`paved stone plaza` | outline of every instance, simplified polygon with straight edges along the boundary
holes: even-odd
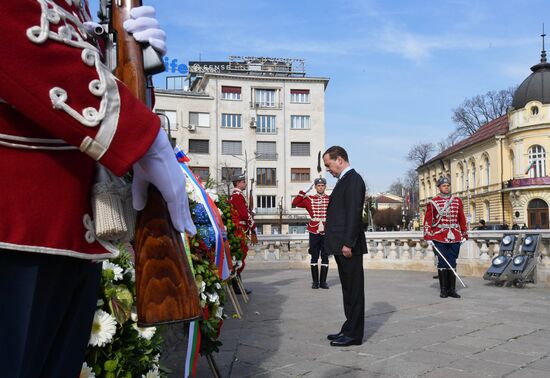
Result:
[[[215,358],[222,377],[446,377],[550,377],[550,289],[530,287],[523,289],[495,287],[479,278],[464,278],[469,288],[460,290],[463,299],[439,299],[438,283],[429,272],[366,270],[366,305],[365,336],[363,345],[344,348],[330,347],[325,334],[338,332],[343,321],[341,291],[336,270],[329,271],[330,290],[311,290],[309,271],[301,269],[250,269],[243,276],[247,287],[252,289],[251,301],[244,306],[246,315],[242,320],[228,318],[224,324],[221,338],[224,344]],[[212,377],[205,359],[200,358],[197,377]]]

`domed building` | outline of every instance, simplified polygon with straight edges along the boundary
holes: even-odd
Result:
[[[512,105],[507,114],[484,125],[473,135],[442,152],[418,168],[419,180],[420,203],[422,210],[429,199],[437,193],[436,181],[442,175],[450,176],[453,193],[463,199],[466,213],[472,226],[477,225],[482,218],[490,225],[501,225],[545,229],[549,228],[550,181],[547,169],[547,155],[550,150],[550,65],[547,61],[543,43],[540,62],[531,68],[532,72],[517,89],[513,97]]]

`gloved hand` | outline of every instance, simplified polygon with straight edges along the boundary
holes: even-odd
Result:
[[[163,56],[167,53],[166,44],[166,34],[159,26],[159,24],[156,18],[156,10],[151,6],[139,6],[141,7],[132,8],[130,12],[131,19],[126,20],[123,24],[124,29],[129,33],[131,33],[136,41],[141,42],[148,43],[159,53]]]
[[[189,208],[189,203],[185,187],[185,176],[179,164],[176,159],[168,138],[164,130],[160,129],[156,138],[144,156],[133,165],[134,172],[132,185],[133,205],[136,210],[143,210],[147,201],[147,190],[150,183],[154,185],[161,193],[167,204],[172,222],[176,230],[180,232],[186,232],[191,235],[196,234],[196,228],[192,220]]]
[[[309,184],[301,190],[303,191],[303,192],[307,194],[313,187],[315,185],[311,184]]]

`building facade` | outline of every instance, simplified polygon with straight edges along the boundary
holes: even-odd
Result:
[[[232,187],[230,180],[233,175],[246,172],[248,180],[248,190],[252,189],[258,232],[268,234],[291,233],[304,233],[307,215],[303,209],[295,209],[291,207],[292,200],[304,186],[318,177],[318,154],[325,149],[325,90],[328,84],[328,78],[307,77],[303,69],[303,62],[289,59],[239,58],[226,63],[190,62],[190,90],[156,90],[156,112],[164,113],[170,120],[171,127],[170,134],[191,159],[189,164],[193,171],[204,180],[209,180],[219,191],[226,192]]]
[[[547,169],[547,153],[550,149],[550,65],[546,60],[546,54],[543,49],[540,63],[531,68],[532,72],[517,89],[514,95],[512,105],[507,114],[482,126],[475,134],[444,151],[418,168],[420,200],[421,210],[425,209],[426,202],[437,193],[436,180],[444,174],[451,179],[452,192],[462,198],[470,224],[474,226],[482,219],[489,224],[545,229],[549,229],[550,179]]]

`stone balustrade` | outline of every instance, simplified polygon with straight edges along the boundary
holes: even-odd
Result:
[[[363,258],[366,269],[413,270],[435,272],[435,261],[434,252],[431,246],[423,240],[423,234],[419,231],[405,231],[401,232],[366,232],[369,253]],[[484,231],[469,231],[470,239],[463,244],[458,262],[458,271],[460,275],[481,277],[486,271],[494,255],[498,254],[500,241],[505,234],[520,234],[533,233],[542,235],[542,244],[540,250],[540,261],[537,267],[537,277],[538,285],[550,287],[550,230]],[[307,268],[309,264],[308,245],[309,241],[308,234],[292,234],[288,235],[258,235],[258,245],[250,246],[247,259],[247,265],[256,268],[282,267],[281,265],[290,268],[298,267]],[[279,264],[268,264],[275,261]],[[333,269],[336,264],[330,264]]]

